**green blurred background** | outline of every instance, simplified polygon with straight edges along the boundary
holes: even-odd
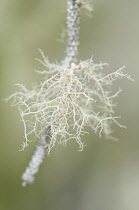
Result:
[[[50,157],[46,157],[34,184],[24,189],[21,185],[21,176],[33,153],[36,142],[32,143],[24,152],[19,152],[23,138],[23,127],[16,107],[12,108],[2,100],[14,92],[16,88],[13,84],[19,83],[26,84],[27,87],[31,87],[31,83],[35,81],[40,81],[40,77],[33,71],[42,67],[33,58],[41,58],[37,49],[41,48],[52,62],[59,61],[63,58],[65,46],[57,41],[62,31],[65,27],[66,10],[66,0],[59,1],[55,0],[0,0],[0,97],[1,125],[0,138],[1,142],[0,153],[0,210],[98,210],[139,210],[139,119],[139,98],[139,33],[139,0],[134,0],[130,1],[124,0],[119,0],[115,1],[109,0],[94,0],[93,5],[95,8],[91,19],[82,14],[81,32],[80,59],[88,59],[93,55],[95,63],[101,61],[110,63],[109,71],[113,71],[125,64],[127,70],[136,81],[133,83],[124,79],[117,83],[117,88],[120,86],[124,90],[119,97],[116,111],[118,116],[122,115],[121,123],[126,125],[128,129],[120,129],[114,126],[114,136],[118,137],[121,141],[117,142],[104,139],[100,139],[90,131],[89,135],[83,136],[87,146],[85,147],[83,152],[79,152],[77,144],[73,142],[69,142],[66,147],[58,145],[52,150]]]

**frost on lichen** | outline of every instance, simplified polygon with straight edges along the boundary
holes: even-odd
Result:
[[[115,104],[114,99],[118,96],[121,91],[121,89],[114,93],[111,92],[113,83],[116,80],[125,77],[130,80],[132,80],[130,76],[124,72],[124,67],[121,68],[105,76],[104,67],[108,65],[104,63],[95,64],[92,57],[91,60],[81,61],[77,64],[72,63],[69,67],[56,64],[51,64],[42,51],[41,52],[43,60],[39,60],[46,70],[41,71],[37,71],[37,73],[42,75],[43,79],[41,83],[33,86],[32,90],[28,90],[25,86],[18,84],[20,91],[13,94],[6,100],[12,99],[12,106],[18,106],[20,116],[24,126],[24,136],[25,140],[22,145],[22,149],[28,146],[29,142],[32,141],[32,135],[39,139],[46,128],[50,125],[52,134],[48,149],[48,154],[55,145],[57,141],[60,143],[64,144],[69,140],[74,139],[79,145],[79,149],[82,150],[84,146],[82,139],[82,135],[86,134],[85,127],[87,126],[91,127],[94,132],[99,134],[100,138],[103,133],[108,139],[111,135],[112,130],[110,124],[115,123],[121,127],[125,127],[117,121],[119,117],[115,116],[114,108]]]

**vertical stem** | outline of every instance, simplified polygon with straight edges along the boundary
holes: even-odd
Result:
[[[65,58],[62,62],[62,65],[69,66],[73,63],[76,63],[77,61],[78,52],[79,40],[79,34],[80,18],[80,14],[81,0],[68,0],[67,3],[67,41],[66,54]],[[40,141],[36,150],[35,151],[29,164],[22,176],[22,180],[23,180],[22,186],[25,186],[34,182],[35,176],[39,170],[39,168],[41,164],[42,163],[47,149],[51,139],[52,135],[50,126],[48,126],[45,130],[41,137]]]
[[[65,58],[62,62],[62,65],[69,66],[73,63],[76,63],[77,61],[78,51],[79,41],[79,37],[80,19],[80,13],[81,1],[79,0],[68,0],[67,3],[67,23],[66,21],[67,27],[67,42],[66,51],[65,49],[66,54]]]

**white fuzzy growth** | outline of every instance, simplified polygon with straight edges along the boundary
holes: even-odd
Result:
[[[64,65],[68,66],[72,63],[76,63],[77,61],[78,50],[79,40],[79,36],[80,18],[80,13],[81,1],[79,0],[68,0],[67,3],[67,34],[68,38],[67,39],[66,56],[64,60],[62,61],[62,65]]]
[[[17,104],[24,127],[24,135],[25,141],[22,145],[24,149],[32,139],[29,139],[33,133],[37,138],[41,138],[42,133],[46,127],[50,126],[52,134],[51,140],[48,146],[48,154],[53,146],[54,147],[56,142],[65,143],[69,140],[74,139],[79,145],[79,149],[82,150],[84,145],[81,138],[85,133],[85,126],[91,127],[95,133],[99,133],[100,138],[103,133],[108,139],[110,136],[112,131],[111,124],[115,122],[118,126],[123,127],[117,120],[118,116],[115,116],[114,108],[115,106],[114,100],[122,90],[120,89],[115,93],[111,93],[113,83],[116,80],[125,77],[132,80],[129,75],[124,73],[124,67],[112,73],[105,75],[103,69],[106,64],[95,64],[92,59],[86,61],[82,61],[77,65],[73,64],[69,67],[59,65],[50,63],[48,59],[44,55],[42,51],[43,61],[39,60],[46,69],[46,70],[37,72],[44,76],[44,80],[37,86],[33,86],[32,90],[28,90],[22,85],[17,84],[20,87],[21,91],[15,93],[8,98],[13,100],[12,106],[16,106]]]

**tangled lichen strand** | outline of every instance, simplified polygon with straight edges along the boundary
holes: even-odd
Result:
[[[85,134],[85,126],[89,126],[97,133],[101,136],[103,132],[108,138],[112,132],[111,125],[114,121],[118,126],[123,127],[116,119],[120,117],[114,117],[114,99],[122,91],[120,89],[112,95],[110,94],[111,86],[116,79],[124,77],[131,80],[130,76],[124,73],[122,68],[108,75],[104,75],[103,69],[106,64],[94,64],[93,59],[79,62],[77,65],[73,64],[70,67],[62,66],[55,64],[51,64],[47,58],[45,57],[42,51],[43,61],[39,60],[46,70],[42,71],[36,71],[44,76],[44,80],[37,86],[33,86],[33,90],[29,90],[22,85],[18,84],[21,90],[21,91],[13,94],[8,99],[13,99],[12,106],[17,105],[20,113],[20,116],[24,126],[24,135],[25,141],[22,145],[22,149],[29,145],[31,134],[34,134],[38,139],[47,126],[51,126],[52,135],[50,144],[48,146],[48,154],[57,141],[64,143],[71,139],[75,139],[79,145],[79,149],[82,150],[84,145],[80,137]]]

